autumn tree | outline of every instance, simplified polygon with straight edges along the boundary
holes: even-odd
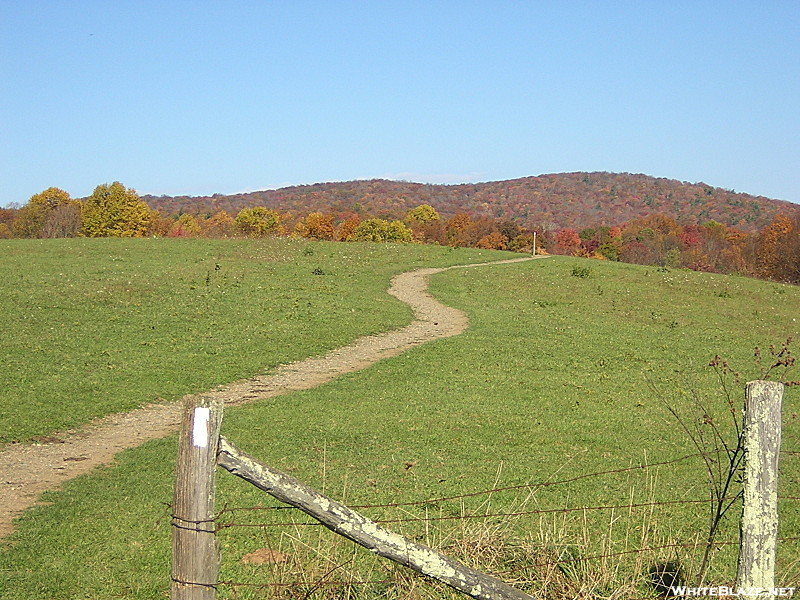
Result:
[[[434,221],[439,221],[440,217],[437,211],[431,206],[427,204],[422,204],[409,211],[406,215],[405,221],[410,224],[415,223],[426,225]]]
[[[226,211],[222,210],[205,219],[201,224],[202,231],[201,236],[212,238],[225,238],[235,236],[236,228],[236,224],[234,218],[229,215]]]
[[[519,224],[512,220],[505,220],[499,224],[498,231],[509,240],[512,240],[524,233],[522,229]]]
[[[318,212],[310,213],[298,223],[295,228],[296,233],[306,238],[320,240],[333,240],[335,236],[334,218],[333,215],[324,215]]]
[[[143,237],[148,233],[151,217],[150,209],[139,197],[135,190],[126,187],[119,182],[97,186],[90,197],[83,203],[81,213],[81,233],[87,237]]]
[[[0,239],[7,239],[13,237],[12,227],[16,216],[17,210],[8,208],[6,209],[0,208]]]
[[[252,237],[261,237],[278,232],[280,224],[280,217],[278,213],[262,206],[242,209],[236,216],[235,221],[237,228],[245,235]]]
[[[473,221],[467,213],[459,213],[447,221],[445,228],[445,232],[448,246],[465,247],[469,245],[468,230]]]
[[[482,237],[476,244],[476,248],[488,249],[507,250],[509,241],[507,237],[498,231],[495,231]]]
[[[680,227],[675,220],[667,215],[657,213],[645,217],[639,220],[642,228],[648,228],[659,234],[666,236],[671,235],[677,235],[680,231]]]
[[[77,234],[80,223],[80,202],[71,199],[67,192],[59,188],[51,187],[31,197],[26,205],[21,208],[14,223],[13,232],[16,237],[30,238],[49,237],[71,237]]]
[[[376,219],[363,220],[356,228],[350,239],[354,241],[395,242],[407,243],[413,241],[413,235],[411,230],[401,221],[394,221],[390,222],[383,219]]]
[[[172,225],[168,233],[168,237],[195,237],[200,233],[201,228],[195,217],[187,213],[183,213]]]
[[[621,232],[621,228],[617,227],[610,227],[601,234],[599,241],[600,242],[596,252],[607,259],[614,261],[619,261],[623,243]]]
[[[560,254],[572,255],[576,255],[579,251],[581,247],[581,239],[577,231],[572,228],[566,228],[557,232],[555,238],[556,248],[556,252]]]
[[[619,258],[621,262],[645,265],[649,265],[656,264],[658,258],[653,248],[641,240],[634,238],[623,243],[620,252]]]
[[[169,234],[170,230],[174,223],[174,219],[164,216],[157,210],[150,210],[150,221],[148,231],[148,235],[159,237],[165,237]]]
[[[404,221],[412,231],[415,240],[422,242],[440,243],[445,239],[444,232],[444,228],[439,214],[434,208],[426,204],[422,204],[411,210],[406,215]]]
[[[779,251],[784,257],[782,270],[780,276],[782,280],[796,285],[800,283],[800,216],[796,216],[791,222],[792,228],[790,235],[785,236],[779,246]]]
[[[765,278],[783,281],[791,281],[795,278],[791,274],[797,271],[798,266],[792,264],[793,247],[797,245],[798,232],[795,227],[797,222],[790,219],[785,215],[779,213],[768,226],[764,228],[758,237],[756,267],[758,275]]]
[[[63,204],[49,211],[40,235],[43,238],[60,238],[75,237],[81,229],[81,206],[79,201],[73,201],[67,204]]]
[[[515,252],[521,252],[528,253],[533,252],[536,239],[533,233],[525,233],[517,236],[509,241],[508,249]]]
[[[356,230],[362,221],[358,215],[351,215],[340,224],[336,232],[336,241],[350,241],[352,240]]]

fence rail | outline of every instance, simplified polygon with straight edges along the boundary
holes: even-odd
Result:
[[[330,586],[399,586],[414,583],[414,575],[338,578],[334,575],[347,565],[338,563],[327,572],[296,577],[300,580],[259,583],[219,580],[219,552],[215,535],[223,530],[237,528],[273,529],[322,525],[399,563],[413,568],[475,598],[490,599],[512,598],[521,600],[530,596],[504,583],[500,578],[525,587],[535,582],[530,573],[548,569],[564,569],[570,566],[646,554],[662,561],[666,552],[682,549],[699,549],[711,543],[716,548],[744,545],[747,532],[742,530],[742,540],[695,540],[691,542],[649,543],[642,539],[642,547],[615,549],[575,556],[567,554],[545,557],[533,555],[519,567],[494,570],[494,578],[384,530],[382,526],[391,524],[510,519],[521,517],[609,511],[613,514],[622,512],[651,511],[664,507],[708,504],[709,498],[674,499],[564,507],[468,512],[456,515],[431,515],[427,512],[444,504],[511,491],[530,491],[596,478],[672,465],[702,456],[697,452],[674,459],[583,474],[567,478],[499,487],[461,494],[405,502],[344,506],[246,455],[218,434],[222,406],[206,404],[186,408],[184,419],[173,513],[173,598],[213,600],[219,587],[251,589],[302,588],[306,593]],[[291,506],[226,507],[214,512],[214,467],[217,463]],[[237,514],[298,509],[313,516],[316,521],[236,522]],[[351,510],[406,509],[424,506],[425,516],[387,517],[371,520]],[[769,494],[770,509],[774,510],[778,501],[797,501],[800,497]],[[800,453],[788,450],[781,451],[772,443],[773,468],[777,469],[777,455],[794,456]],[[779,540],[773,535],[771,544],[797,542],[800,537],[784,537]],[[286,487],[303,497],[287,498]]]

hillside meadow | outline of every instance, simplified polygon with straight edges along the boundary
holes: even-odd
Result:
[[[799,335],[800,288],[742,278],[553,256],[545,260],[449,271],[432,277],[430,290],[439,300],[468,312],[471,326],[463,335],[426,345],[314,389],[227,410],[222,432],[247,452],[352,505],[397,530],[492,572],[530,592],[553,597],[652,597],[643,581],[650,564],[678,560],[689,575],[697,571],[708,520],[706,477],[692,443],[667,410],[668,403],[696,423],[709,415],[728,433],[727,402],[710,360],[719,353],[749,381],[760,376],[752,351]],[[196,391],[408,322],[410,312],[384,293],[392,273],[419,266],[437,266],[509,256],[429,247],[334,244],[289,241],[67,240],[56,242],[13,242],[0,248],[16,265],[4,277],[24,272],[2,296],[7,312],[28,297],[27,322],[3,349],[14,359],[2,401],[31,405],[4,417],[5,442],[76,426],[94,416]],[[45,495],[46,504],[27,512],[0,558],[0,598],[168,598],[169,583],[170,511],[175,435],[120,454],[116,463]],[[218,473],[223,580],[247,585],[220,585],[220,598],[438,598],[452,595],[308,523],[308,518],[286,510],[234,510],[277,503],[226,473]],[[784,399],[783,449],[780,497],[781,537],[792,538],[800,526],[800,433],[797,389],[788,389]],[[732,584],[736,555],[738,504],[724,520],[706,581]],[[800,579],[800,546],[795,538],[779,544],[778,584],[792,586]],[[267,546],[282,559],[258,566],[241,562],[244,556]],[[45,354],[63,338],[64,322],[80,341]],[[690,396],[702,397],[711,415],[696,414]],[[105,377],[88,390],[77,387],[88,375]],[[58,378],[60,353],[73,358]],[[729,380],[739,404],[742,390]]]
[[[0,309],[8,325],[0,345],[6,368],[0,372],[0,386],[3,390],[0,414],[0,443],[26,440],[80,426],[90,419],[156,402],[169,401],[338,347],[360,336],[379,333],[409,321],[411,310],[384,292],[392,275],[419,266],[440,266],[505,257],[507,253],[410,245],[332,244],[283,239],[243,240],[104,239],[0,240]]]

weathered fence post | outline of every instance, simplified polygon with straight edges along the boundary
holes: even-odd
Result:
[[[214,524],[215,471],[219,441],[219,432],[223,410],[221,402],[202,399],[185,403],[180,432],[174,496],[172,508],[172,577],[171,600],[213,600],[216,596],[220,559]]]
[[[736,584],[738,588],[752,588],[773,589],[778,525],[777,503],[778,465],[781,437],[781,406],[784,386],[780,382],[768,381],[754,381],[747,384],[746,388],[743,423],[744,473],[743,508],[741,526],[741,543]]]

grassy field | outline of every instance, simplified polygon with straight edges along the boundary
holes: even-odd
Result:
[[[0,345],[5,367],[0,372],[0,442],[20,441],[82,425],[92,418],[178,397],[269,370],[274,366],[325,352],[362,335],[385,331],[410,319],[409,309],[384,293],[391,275],[418,265],[441,266],[505,255],[416,245],[379,247],[365,244],[313,244],[285,239],[249,241],[137,239],[67,240],[0,240],[0,309],[8,324]]]
[[[749,379],[758,377],[752,350],[799,335],[800,288],[731,277],[555,257],[542,261],[450,271],[433,277],[431,289],[440,300],[468,311],[472,323],[466,334],[421,347],[316,389],[228,410],[222,432],[246,451],[352,505],[380,505],[363,511],[391,528],[440,547],[550,597],[636,597],[647,595],[641,575],[653,562],[679,559],[689,573],[696,569],[700,552],[679,546],[638,554],[639,548],[691,543],[705,534],[708,508],[700,503],[564,512],[533,512],[705,498],[705,476],[698,459],[580,479],[560,485],[481,492],[678,459],[695,451],[666,409],[665,402],[689,412],[687,394],[695,391],[716,408],[713,417],[724,423],[726,405],[709,359],[721,353]],[[116,465],[66,484],[64,491],[47,494],[48,505],[27,512],[11,547],[0,553],[0,598],[168,598],[169,520],[175,441],[173,436],[121,454]],[[224,557],[222,579],[251,585],[221,587],[220,598],[303,597],[439,597],[439,591],[311,525],[273,526],[285,522],[307,523],[309,518],[284,510],[237,511],[232,508],[275,505],[269,498],[223,472],[218,479],[218,505],[226,508],[219,537]],[[327,255],[328,262],[303,262],[304,266],[345,274],[340,262],[350,246],[303,244],[287,246],[299,261]],[[778,583],[793,586],[800,578],[800,545],[789,540],[779,546]],[[791,388],[784,399],[784,449],[800,451],[798,392]],[[735,545],[723,545],[715,555],[707,581],[729,585],[735,568]],[[782,458],[781,497],[800,496],[800,458],[789,453]],[[241,557],[265,546],[286,553],[287,563],[256,566],[240,563]],[[781,536],[794,536],[800,525],[800,506],[789,498],[781,500]],[[325,575],[335,581],[389,581],[402,577],[401,584],[280,587],[274,584],[312,580]],[[403,263],[386,255],[404,251],[377,246],[364,250],[362,269],[372,260],[388,273]],[[405,314],[386,299],[374,310],[385,315],[373,327],[386,328]],[[722,541],[736,541],[736,507],[719,534]],[[437,249],[425,264],[468,258]],[[362,299],[352,291],[337,306],[343,316]],[[213,256],[195,276],[201,283],[218,259]],[[325,307],[311,292],[314,318],[331,322],[313,307]],[[608,557],[551,565],[554,559]],[[216,253],[249,252],[221,245]],[[289,276],[282,284],[294,289],[298,279]]]

